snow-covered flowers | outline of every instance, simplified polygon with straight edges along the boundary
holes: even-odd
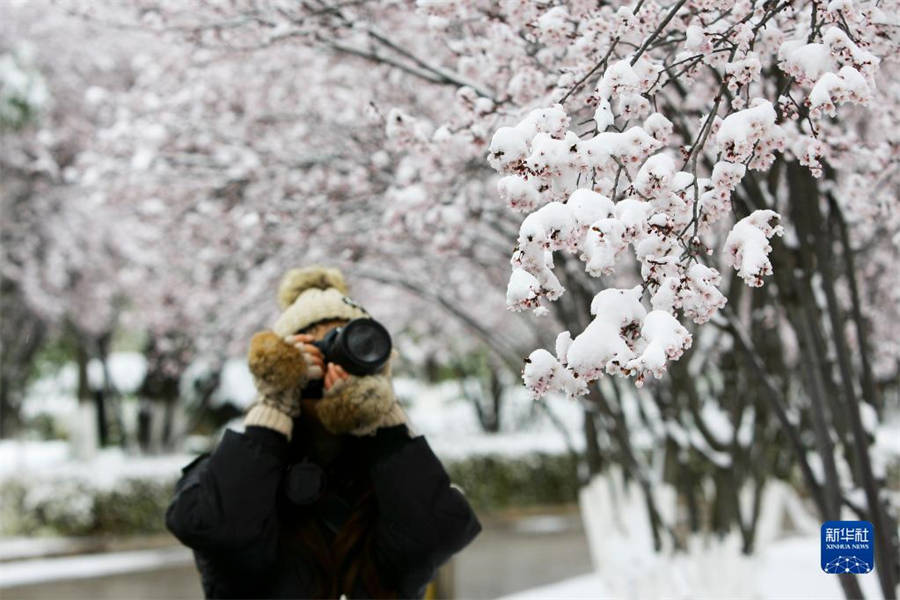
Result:
[[[638,386],[642,385],[647,375],[652,375],[656,378],[662,377],[668,360],[676,360],[691,346],[692,340],[691,334],[687,330],[671,313],[661,310],[655,310],[648,313],[643,320],[641,326],[641,339],[645,342],[642,352],[627,364],[627,368],[636,374],[636,382]]]
[[[725,243],[725,255],[727,263],[735,269],[740,277],[751,287],[759,287],[763,285],[763,277],[772,273],[772,266],[769,260],[768,255],[772,249],[768,241],[773,235],[783,235],[783,227],[779,224],[780,218],[778,214],[770,210],[758,210],[737,222],[730,232]]]
[[[749,168],[760,169],[768,168],[774,159],[774,151],[784,149],[784,133],[776,123],[776,115],[773,105],[765,99],[757,98],[751,101],[751,107],[728,115],[721,123],[716,134],[717,148],[721,151],[724,160],[737,163],[748,163]]]
[[[810,117],[835,116],[837,104],[848,102],[862,104],[868,102],[875,87],[874,76],[880,61],[876,56],[853,41],[841,27],[833,26],[824,31],[821,42],[808,43],[802,39],[788,40],[781,44],[778,53],[780,67],[800,83],[811,88],[805,103],[810,107]],[[847,8],[833,3],[834,7],[828,9],[834,18],[841,19]]]
[[[535,350],[528,358],[523,373],[525,384],[537,397],[551,390],[574,396],[586,393],[586,384],[606,373],[613,374],[634,375],[639,386],[649,374],[659,378],[664,371],[666,362],[678,358],[691,344],[691,335],[669,312],[661,310],[646,311],[640,300],[642,290],[639,286],[629,289],[610,288],[597,293],[591,304],[591,313],[594,317],[587,327],[573,339],[568,331],[561,333],[556,340],[556,358],[544,349]]]
[[[522,373],[525,384],[535,398],[539,397],[551,391],[563,392],[571,396],[579,395],[584,388],[584,382],[578,380],[576,376],[562,365],[554,356],[544,349],[536,349],[525,360],[525,365]]]
[[[709,233],[711,225],[729,214],[731,195],[749,168],[763,168],[774,160],[773,153],[783,147],[784,137],[771,102],[755,98],[749,107],[708,124],[721,156],[707,179],[679,169],[671,153],[658,151],[673,134],[673,123],[659,113],[653,113],[641,124],[619,131],[613,129],[618,118],[628,123],[649,110],[636,94],[653,84],[648,79],[654,71],[639,60],[640,70],[621,60],[609,67],[594,91],[596,133],[583,139],[568,128],[572,121],[560,105],[530,111],[518,124],[499,128],[493,136],[486,159],[502,176],[496,187],[505,204],[526,215],[519,228],[506,295],[508,309],[547,315],[548,305],[566,291],[554,273],[553,252],[562,251],[579,257],[590,277],[612,275],[631,247],[645,284],[627,289],[609,288],[598,293],[590,306],[594,319],[578,336],[558,345],[557,357],[541,351],[531,356],[523,374],[536,395],[552,389],[575,395],[586,391],[585,384],[605,373],[632,376],[639,385],[650,375],[660,378],[668,361],[677,359],[691,344],[691,336],[678,316],[703,324],[727,301],[718,286],[722,277],[714,267],[684,261],[683,247],[712,252],[696,237],[686,238],[692,220],[701,234]],[[724,245],[729,262],[750,285],[759,285],[770,271],[768,238],[781,231],[774,211],[760,211],[737,224]],[[727,67],[733,79],[745,86],[758,77],[758,60],[753,56]],[[614,111],[609,98],[619,97]]]
[[[810,114],[815,117],[824,113],[832,116],[836,116],[836,105],[845,102],[861,104],[866,103],[871,97],[871,92],[867,81],[855,68],[848,66],[843,66],[837,74],[830,72],[824,73],[813,86],[808,98],[808,103],[811,109]]]

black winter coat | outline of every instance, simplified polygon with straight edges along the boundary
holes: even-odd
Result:
[[[308,598],[313,596],[312,566],[286,550],[284,525],[296,511],[313,510],[332,538],[348,515],[353,499],[354,480],[372,481],[376,500],[374,551],[377,572],[384,585],[397,590],[399,598],[421,598],[439,566],[471,542],[481,530],[481,524],[461,491],[451,486],[447,473],[423,436],[409,437],[404,425],[379,429],[374,436],[341,436],[346,442],[340,456],[323,467],[314,462],[301,443],[289,442],[283,434],[263,427],[247,426],[243,434],[228,428],[213,453],[204,453],[184,467],[165,517],[167,528],[184,544],[193,549],[206,598]],[[354,590],[344,590],[349,598],[370,597],[358,580]]]

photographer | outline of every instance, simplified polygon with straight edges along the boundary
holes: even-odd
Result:
[[[339,598],[421,598],[438,567],[473,540],[482,527],[462,493],[453,485],[423,436],[414,434],[392,390],[390,360],[394,355],[387,332],[348,296],[343,277],[337,269],[315,266],[288,271],[279,287],[279,303],[283,311],[271,330],[258,333],[252,339],[248,358],[259,395],[246,413],[244,434],[228,429],[215,449],[185,466],[166,514],[167,528],[193,551],[207,598]]]

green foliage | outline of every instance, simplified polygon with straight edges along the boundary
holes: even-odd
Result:
[[[150,480],[129,479],[120,488],[99,495],[96,500],[95,525],[98,533],[135,534],[165,532],[164,515],[174,489],[174,481],[163,482]]]
[[[53,440],[68,439],[68,432],[58,418],[51,413],[41,412],[23,421],[22,430],[32,435],[41,440]]]
[[[114,332],[110,350],[112,352],[142,352],[146,346],[149,335],[147,332],[139,329],[130,329],[122,327],[118,327]],[[132,304],[129,300],[123,300],[125,306]]]
[[[158,481],[135,478],[122,480],[116,490],[95,489],[86,482],[73,479],[37,482],[15,479],[4,481],[0,493],[0,535],[53,535],[68,536],[150,534],[165,531],[164,514],[174,488],[174,481]]]
[[[28,377],[28,383],[56,374],[66,363],[71,362],[76,355],[76,349],[71,336],[60,335],[47,340],[39,350],[32,364]]]
[[[30,122],[34,121],[37,116],[36,111],[27,103],[19,98],[8,98],[3,109],[0,113],[3,117],[0,117],[0,127],[15,130],[23,127]]]
[[[9,130],[19,130],[37,121],[49,100],[49,91],[42,75],[32,61],[32,52],[30,48],[23,47],[14,52],[8,52],[0,55],[0,131]]]
[[[472,376],[487,377],[489,365],[488,359],[489,353],[488,348],[482,345],[474,349],[465,353],[457,353],[448,363],[438,365],[434,373],[437,382],[448,380],[456,380],[463,376]]]
[[[0,504],[3,508],[0,523],[0,534],[7,535],[86,535],[94,532],[94,515],[95,503],[92,490],[86,482],[70,479],[58,481],[39,481],[22,478],[4,481],[0,491]]]
[[[444,464],[452,481],[461,487],[475,510],[492,510],[533,505],[565,503],[577,501],[578,491],[577,465],[575,458],[568,454],[559,455],[539,453],[534,453],[518,457],[508,457],[497,455],[475,456]]]

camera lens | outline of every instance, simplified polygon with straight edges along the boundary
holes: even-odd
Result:
[[[363,363],[379,363],[390,353],[391,345],[390,339],[383,327],[371,320],[361,318],[347,333],[347,348],[352,356]]]

